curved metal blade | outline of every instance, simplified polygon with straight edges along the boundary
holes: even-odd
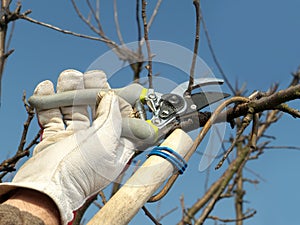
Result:
[[[216,92],[199,92],[201,93],[192,94],[191,97],[193,102],[196,106],[196,109],[197,111],[203,108],[204,108],[209,105],[226,98],[230,96],[230,95],[226,93]]]
[[[202,87],[208,85],[219,85],[224,83],[224,80],[216,78],[198,78],[194,80],[194,86],[197,87]],[[173,94],[176,94],[182,96],[183,96],[184,92],[186,91],[188,87],[189,81],[187,81],[180,84],[170,92]]]

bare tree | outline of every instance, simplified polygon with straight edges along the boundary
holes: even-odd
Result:
[[[178,224],[203,224],[208,220],[225,223],[233,222],[237,225],[242,225],[244,221],[256,215],[256,209],[245,209],[245,182],[257,184],[258,180],[252,180],[244,176],[244,170],[250,170],[247,166],[250,161],[259,159],[266,149],[277,148],[289,148],[298,149],[298,147],[290,146],[272,146],[272,139],[267,136],[268,129],[279,121],[283,113],[289,114],[295,118],[300,118],[300,112],[296,109],[289,107],[288,102],[300,98],[300,70],[294,73],[289,86],[282,90],[278,90],[278,85],[270,86],[269,90],[265,92],[256,91],[249,96],[245,96],[244,89],[239,87],[234,88],[222,68],[214,51],[201,9],[200,0],[194,0],[195,16],[194,56],[191,63],[189,85],[186,93],[190,94],[194,86],[194,72],[200,37],[200,31],[203,31],[207,39],[207,43],[217,66],[225,81],[232,93],[233,97],[223,103],[213,112],[196,113],[195,118],[203,128],[194,141],[193,145],[185,159],[189,160],[213,124],[224,122],[228,123],[236,129],[229,141],[223,143],[224,151],[215,169],[223,167],[224,171],[220,177],[214,181],[212,185],[208,186],[203,196],[196,196],[193,205],[187,208],[184,201],[184,196],[178,196],[182,213],[182,217]],[[142,71],[146,70],[148,74],[149,88],[152,88],[152,78],[153,74],[152,61],[155,52],[152,52],[150,43],[151,35],[151,26],[158,12],[162,1],[158,0],[152,12],[148,11],[146,0],[136,1],[136,24],[138,32],[137,40],[139,44],[134,50],[127,47],[119,25],[117,0],[114,0],[114,21],[118,40],[113,40],[107,36],[102,24],[104,18],[100,19],[101,9],[99,0],[94,1],[86,0],[85,3],[90,12],[85,16],[75,0],[69,0],[78,16],[83,22],[96,36],[92,36],[78,33],[36,20],[30,17],[30,10],[21,13],[21,3],[17,4],[15,10],[10,10],[12,1],[4,0],[1,3],[0,43],[0,80],[3,76],[6,59],[14,51],[9,49],[11,34],[7,35],[9,26],[13,32],[13,23],[17,20],[21,19],[68,35],[96,41],[94,45],[105,44],[114,51],[121,61],[128,62],[133,72],[133,81],[138,82]],[[34,110],[26,101],[25,94],[23,100],[28,117],[24,124],[24,128],[18,149],[13,157],[4,160],[0,165],[0,178],[2,179],[10,172],[15,170],[16,163],[22,158],[29,155],[30,150],[38,143],[39,133],[26,146],[28,130],[34,114]],[[222,218],[214,214],[214,207],[227,198],[232,198],[234,203],[235,217],[231,218]],[[75,224],[80,224],[83,220],[83,214],[92,203],[101,208],[111,197],[106,196],[101,191],[99,195],[87,202],[77,215]],[[149,199],[149,202],[160,202],[176,182],[178,174],[174,174],[166,183],[159,193]],[[171,214],[178,208],[174,204],[167,213],[155,217],[147,208],[145,204],[142,208],[149,219],[155,224],[161,224],[161,220]],[[113,186],[112,195],[120,188],[120,182],[116,181]],[[143,55],[142,48],[146,44],[147,56]],[[251,129],[247,129],[250,125]]]

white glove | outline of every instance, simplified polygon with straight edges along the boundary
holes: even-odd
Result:
[[[19,170],[11,183],[6,183],[0,184],[0,193],[5,191],[11,190],[17,187],[24,187],[36,190],[46,194],[52,198],[58,207],[61,215],[62,225],[72,220],[73,216],[72,212],[80,208],[89,197],[95,194],[105,187],[117,177],[122,171],[134,153],[135,145],[127,139],[120,137],[121,133],[122,116],[127,116],[132,109],[130,105],[110,91],[104,95],[94,113],[92,123],[89,118],[87,107],[83,106],[66,107],[40,111],[38,113],[39,122],[44,129],[43,140],[34,150],[33,157],[28,160]],[[110,88],[107,83],[105,74],[101,71],[91,71],[84,74],[74,70],[66,70],[60,74],[57,86],[57,92],[87,88]],[[44,81],[38,85],[35,91],[35,95],[45,95],[54,94],[53,84],[49,81]]]

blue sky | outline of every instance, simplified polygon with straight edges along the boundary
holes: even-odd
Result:
[[[215,51],[222,66],[232,84],[238,81],[239,85],[246,83],[249,95],[253,90],[266,91],[270,85],[276,82],[280,83],[280,88],[286,87],[291,79],[290,73],[296,71],[300,63],[300,17],[299,12],[300,2],[296,0],[281,1],[275,0],[255,1],[235,1],[231,0],[223,1],[202,1],[202,9]],[[103,43],[78,38],[62,34],[30,23],[26,21],[17,21],[11,45],[15,52],[9,57],[2,82],[2,92],[0,113],[1,127],[1,158],[5,158],[16,150],[26,116],[21,99],[24,89],[30,96],[37,82],[50,78],[54,83],[58,75],[64,69],[73,68],[83,71],[97,58],[109,50]],[[284,150],[266,150],[259,160],[250,162],[247,167],[254,171],[264,178],[257,186],[247,184],[246,203],[245,208],[254,208],[258,211],[254,218],[247,220],[245,224],[257,225],[268,224],[283,225],[287,224],[294,225],[299,224],[298,209],[300,180],[298,172],[300,168],[298,151]],[[194,9],[191,1],[163,1],[149,34],[151,39],[171,42],[188,49],[193,49],[194,33]],[[79,33],[92,34],[75,14],[70,1],[39,1],[23,1],[23,10],[32,9],[31,17]],[[203,191],[206,173],[198,171],[200,155],[194,155],[189,164],[189,168],[185,175],[180,178],[171,192],[161,203],[161,214],[171,209],[174,205],[179,206],[179,195],[184,194],[187,207],[194,203]],[[284,145],[299,146],[299,139],[298,129],[300,122],[285,114],[280,121],[268,131],[268,135],[277,136],[272,145]],[[135,19],[135,1],[118,1],[120,24],[125,42],[132,42],[137,40],[137,31]],[[113,6],[111,1],[102,1],[101,6],[101,17],[104,29],[110,38],[117,40],[113,18]],[[207,43],[202,31],[200,42],[199,56],[204,60],[216,76],[220,77],[208,49]],[[232,217],[233,205],[226,201],[217,206],[213,214],[222,217]],[[116,86],[131,81],[132,75],[128,69],[121,70],[122,80],[115,79],[111,86]],[[173,224],[180,220],[181,212],[180,209],[163,220],[162,224]],[[153,223],[140,212],[130,224],[151,224]],[[168,72],[168,67],[154,64],[154,73],[164,74]],[[211,170],[210,182],[223,172]],[[29,134],[33,136],[38,128],[34,123]],[[156,213],[157,205],[148,205],[152,212]],[[251,179],[257,179],[253,174],[245,172]],[[149,2],[149,10],[153,9],[154,4]],[[299,104],[293,102],[292,106],[299,108]],[[225,85],[223,91],[229,91]],[[177,71],[170,69],[173,73]]]

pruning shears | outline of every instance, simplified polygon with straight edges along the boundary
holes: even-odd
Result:
[[[183,82],[170,92],[165,94],[153,91],[155,89],[148,89],[139,84],[134,83],[122,88],[117,89],[113,89],[117,95],[121,97],[131,104],[135,110],[138,118],[125,118],[122,122],[122,136],[133,139],[141,142],[143,146],[149,146],[153,145],[164,137],[175,125],[180,123],[180,118],[185,117],[190,114],[197,112],[204,108],[229,96],[229,94],[218,92],[201,92],[186,94],[188,82]],[[53,95],[41,96],[32,95],[28,100],[31,106],[38,110],[42,110],[65,106],[82,105],[95,105],[97,94],[101,91],[108,91],[108,89],[84,89],[82,90],[76,90],[59,93]],[[194,87],[201,87],[211,85],[220,85],[225,82],[221,79],[213,78],[199,78],[194,80]]]

